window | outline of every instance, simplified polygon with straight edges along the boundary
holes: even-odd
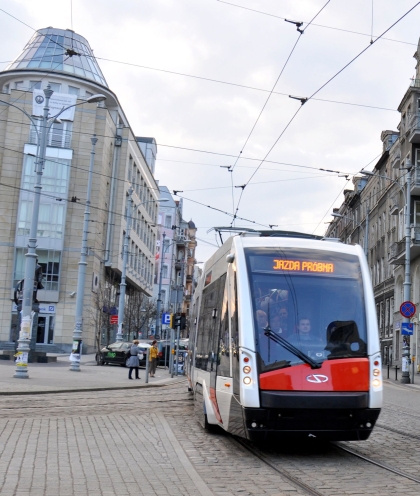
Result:
[[[69,85],[68,88],[68,93],[70,94],[79,96],[80,92],[80,89],[76,87],[74,87]]]
[[[167,279],[168,277],[168,267],[167,265],[163,265],[162,268],[162,278]]]
[[[30,89],[32,90],[37,89],[41,89],[41,81],[32,81],[31,79],[30,84]]]
[[[164,240],[163,249],[163,254],[168,253],[170,242],[169,238]]]
[[[414,204],[414,222],[416,226],[420,226],[420,201],[415,201]]]
[[[64,121],[60,123],[54,123],[51,127],[47,140],[47,146],[53,147],[66,148],[70,148],[72,136],[72,122]],[[40,129],[41,121],[37,121],[37,129],[31,123],[29,141],[32,144],[38,144],[38,133],[40,133]]]
[[[62,238],[63,236],[65,217],[65,205],[50,203],[41,203],[39,210],[39,216],[37,230],[37,238]],[[20,204],[18,224],[18,235],[28,236],[29,235],[32,216],[33,205],[32,201],[21,200]]]
[[[172,226],[172,216],[170,215],[166,215],[165,218],[165,228],[169,228],[169,230]]]
[[[9,93],[9,84],[5,84],[3,87],[3,93]]]
[[[43,273],[43,279],[42,284],[45,290],[49,290],[58,291],[59,287],[60,262],[61,258],[61,252],[52,250],[37,250],[38,262],[41,265]],[[25,255],[28,249],[24,248],[16,248],[16,256],[14,276],[14,285],[24,278],[25,268]]]
[[[70,161],[63,159],[54,159],[50,160],[48,159],[45,161],[42,182],[43,192],[49,192],[63,195],[67,194],[69,177]],[[33,190],[35,179],[34,165],[35,157],[27,155],[25,157],[24,167],[23,188]]]
[[[403,238],[404,234],[404,209],[401,209],[399,213],[399,217],[398,234],[398,239],[400,240]]]
[[[15,89],[19,90],[23,90],[25,89],[24,85],[24,81],[18,81],[14,83],[15,87]]]
[[[50,86],[52,91],[55,92],[60,92],[61,88],[61,84],[59,83],[50,82],[48,83]]]
[[[93,96],[93,93],[86,91],[85,90],[85,94],[86,98],[91,98],[89,97]]]

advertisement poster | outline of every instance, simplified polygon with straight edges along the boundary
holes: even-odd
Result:
[[[27,367],[28,363],[28,353],[26,352],[20,352],[22,351],[15,353],[16,360],[15,362],[17,366],[23,367]]]
[[[74,340],[73,343],[71,352],[69,358],[70,361],[80,361],[81,357],[82,344],[82,340]]]

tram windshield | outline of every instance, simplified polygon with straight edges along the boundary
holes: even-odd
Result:
[[[248,248],[245,251],[252,296],[256,345],[260,360],[260,368],[262,372],[309,362],[312,367],[329,359],[367,357],[367,338],[363,284],[358,256],[318,250],[296,249]],[[292,346],[286,346],[285,340]]]

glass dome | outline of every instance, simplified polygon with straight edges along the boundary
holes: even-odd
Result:
[[[104,86],[108,86],[90,47],[86,39],[70,30],[65,30],[50,27],[38,30],[27,44],[21,53],[5,70],[22,69],[58,71],[72,74],[87,79],[94,81]],[[69,56],[69,50],[76,51],[78,55]]]

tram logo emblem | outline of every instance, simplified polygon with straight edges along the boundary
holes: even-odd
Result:
[[[44,97],[40,96],[42,95],[37,95],[35,98],[36,103],[38,104],[42,104],[44,101]]]
[[[314,374],[307,376],[306,379],[308,382],[317,383],[323,383],[328,381],[329,379],[327,376],[318,374]]]

